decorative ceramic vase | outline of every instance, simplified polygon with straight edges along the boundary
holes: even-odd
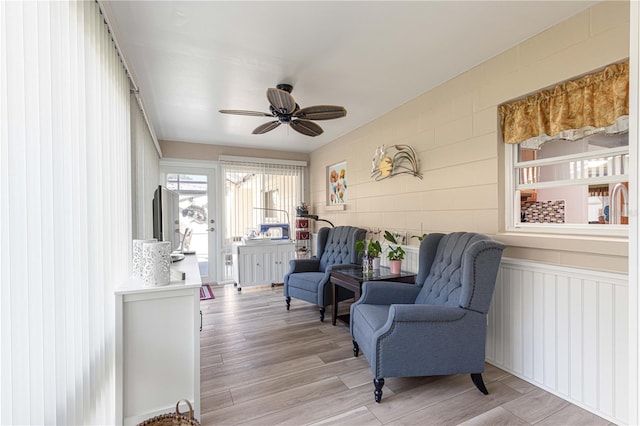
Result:
[[[381,261],[380,257],[377,257],[373,258],[373,270],[378,270],[380,269],[380,265]]]
[[[142,244],[142,253],[144,261],[142,276],[145,286],[160,286],[169,284],[170,278],[170,260],[171,242],[150,242]]]
[[[142,277],[142,273],[144,266],[144,261],[142,253],[142,247],[144,243],[156,242],[158,240],[154,239],[134,239],[132,245],[132,255],[133,277]]]
[[[398,274],[401,272],[401,268],[402,260],[390,260],[389,262],[390,272],[393,274]]]

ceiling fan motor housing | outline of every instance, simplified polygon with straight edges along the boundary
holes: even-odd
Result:
[[[287,92],[290,93],[292,92],[293,86],[289,84],[283,83],[276,85],[276,88]]]
[[[275,117],[282,123],[288,123],[290,122],[292,118],[292,114],[287,114],[285,110],[281,111],[275,108],[274,106],[270,105],[269,109],[274,116]],[[296,103],[296,107],[295,110],[299,110],[299,107]]]

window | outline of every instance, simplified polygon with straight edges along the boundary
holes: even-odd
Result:
[[[253,232],[259,233],[262,224],[289,224],[292,229],[291,219],[295,219],[296,208],[305,198],[306,165],[295,162],[281,164],[257,163],[237,161],[222,161],[221,169],[224,185],[224,229],[223,244],[227,245],[241,240],[244,236],[249,235]]]
[[[537,147],[529,148],[524,144],[506,145],[510,174],[510,194],[513,213],[509,219],[508,228],[512,229],[615,235],[626,235],[628,174],[629,162],[628,133],[613,135],[595,134],[576,141],[560,140],[550,140]]]
[[[611,235],[627,235],[629,154],[628,132],[629,96],[629,62],[624,62],[610,65],[600,70],[500,106],[499,110],[502,136],[506,146],[506,180],[507,230],[536,230],[554,232]]]

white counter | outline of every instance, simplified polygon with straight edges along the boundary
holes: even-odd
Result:
[[[157,415],[174,412],[176,403],[181,399],[189,399],[193,406],[195,418],[200,419],[200,295],[201,279],[196,255],[186,255],[184,259],[173,264],[170,268],[187,273],[184,281],[173,280],[166,286],[144,286],[142,279],[132,277],[123,282],[115,292],[116,304],[116,416],[118,424],[134,425]]]
[[[198,287],[202,286],[197,257],[195,254],[185,255],[183,260],[171,264],[171,270],[184,272],[187,278],[183,281],[179,280],[171,280],[168,285],[160,286],[145,286],[142,278],[136,277],[130,277],[121,284],[115,292],[116,295],[139,293],[159,291],[165,291],[178,288],[185,288]]]

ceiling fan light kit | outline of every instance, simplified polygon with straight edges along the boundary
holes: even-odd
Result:
[[[294,86],[287,84],[278,84],[276,88],[267,88],[267,98],[269,102],[270,113],[256,111],[240,110],[219,110],[220,113],[237,115],[267,117],[272,117],[278,119],[262,124],[253,130],[252,134],[264,134],[278,127],[282,124],[287,124],[294,130],[304,135],[313,137],[318,136],[323,133],[323,129],[312,121],[334,119],[346,116],[346,110],[343,106],[325,105],[319,105],[302,108],[296,103],[294,98],[290,94]]]

